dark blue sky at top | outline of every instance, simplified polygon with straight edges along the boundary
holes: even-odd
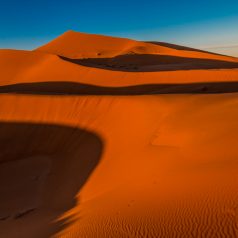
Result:
[[[130,36],[129,32],[134,32],[134,38],[144,39],[147,33],[155,29],[159,32],[163,32],[163,29],[172,28],[179,33],[181,26],[189,24],[191,30],[193,25],[202,24],[206,27],[206,22],[219,22],[223,19],[234,18],[238,17],[238,0],[202,0],[198,1],[184,0],[168,0],[146,1],[134,0],[130,1],[122,0],[118,1],[108,0],[101,1],[97,0],[69,0],[65,1],[59,0],[43,0],[39,1],[15,0],[8,0],[6,1],[0,0],[0,48],[11,46],[16,48],[20,47],[20,42],[25,41],[29,46],[42,43],[55,37],[70,29],[77,31],[110,35]]]

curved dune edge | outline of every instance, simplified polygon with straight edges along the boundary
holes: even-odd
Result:
[[[0,50],[0,65],[1,71],[0,96],[0,237],[13,238],[27,238],[58,237],[62,238],[157,237],[194,237],[238,237],[237,221],[238,177],[237,145],[238,137],[238,70],[229,68],[178,70],[147,72],[130,72],[113,70],[78,64],[62,59],[59,55],[69,59],[78,60],[86,57],[99,59],[116,57],[120,54],[139,55],[143,64],[143,54],[165,55],[223,61],[234,64],[238,59],[189,49],[171,47],[122,39],[69,32],[54,41],[34,51]]]

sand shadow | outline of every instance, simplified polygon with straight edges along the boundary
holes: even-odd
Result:
[[[103,143],[101,138],[94,133],[78,128],[49,124],[20,123],[8,122],[0,122],[0,129],[0,217],[0,231],[1,237],[49,237],[61,231],[70,221],[69,219],[61,220],[56,222],[57,218],[77,204],[76,196],[87,181],[91,174],[99,163],[103,149]]]
[[[79,83],[64,81],[66,82],[60,81],[62,82],[47,82],[27,83],[23,83],[0,86],[0,94],[7,93],[38,95],[107,95],[112,96],[114,95],[119,96],[142,95],[169,94],[202,94],[233,93],[238,92],[238,82],[209,82],[178,84],[148,84],[127,86],[115,87],[110,87]]]
[[[79,65],[89,67],[104,69],[115,71],[132,72],[150,72],[171,71],[190,70],[225,69],[233,69],[238,68],[238,62],[232,62],[219,60],[198,58],[191,58],[174,56],[166,55],[144,54],[128,54],[126,55],[122,55],[116,56],[112,58],[96,58],[74,59],[68,58],[63,56],[59,56],[59,58],[65,61],[73,63]]]

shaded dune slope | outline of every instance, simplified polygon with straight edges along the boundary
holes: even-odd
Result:
[[[27,83],[23,83],[0,86],[0,93],[10,93],[36,95],[106,95],[117,96],[144,95],[167,94],[212,94],[231,93],[238,92],[238,82],[210,82],[181,84],[146,84],[129,86],[119,87],[110,87],[79,83],[71,82],[65,82],[45,82]]]
[[[123,55],[117,56],[113,58],[100,58],[78,59],[72,59],[61,56],[59,57],[66,61],[76,64],[89,67],[106,69],[111,70],[117,71],[134,72],[145,72],[168,71],[188,70],[217,69],[238,69],[238,62],[232,62],[220,60],[210,59],[190,58],[177,56],[146,54],[133,55],[127,54],[129,55]]]
[[[17,226],[23,222],[30,223],[40,218],[42,219],[41,224],[33,223],[33,233],[26,227],[22,229],[22,238],[24,233],[26,237],[48,237],[61,229],[64,222],[63,220],[55,221],[58,217],[68,210],[77,205],[76,196],[93,171],[99,163],[103,148],[103,141],[98,135],[75,127],[63,126],[51,124],[44,124],[17,122],[0,122],[0,144],[1,148],[0,157],[0,190],[2,195],[0,199],[0,216],[2,221],[10,222],[10,224],[0,224],[0,231],[1,237],[17,237],[18,231],[13,229],[10,233],[8,227]],[[46,211],[49,216],[42,218],[42,214]],[[7,234],[4,230],[8,230]]]

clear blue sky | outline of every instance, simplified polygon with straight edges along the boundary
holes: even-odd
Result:
[[[39,1],[29,0],[2,0],[0,7],[0,48],[14,48],[31,49],[45,43],[70,29],[77,31],[110,35],[135,38],[141,40],[154,40],[171,42],[200,47],[218,47],[222,46],[229,47],[238,44],[238,0],[202,0],[198,1],[186,0],[147,0],[143,1],[137,0],[122,0],[118,1],[110,0],[69,0],[65,1],[59,0],[43,0]]]

